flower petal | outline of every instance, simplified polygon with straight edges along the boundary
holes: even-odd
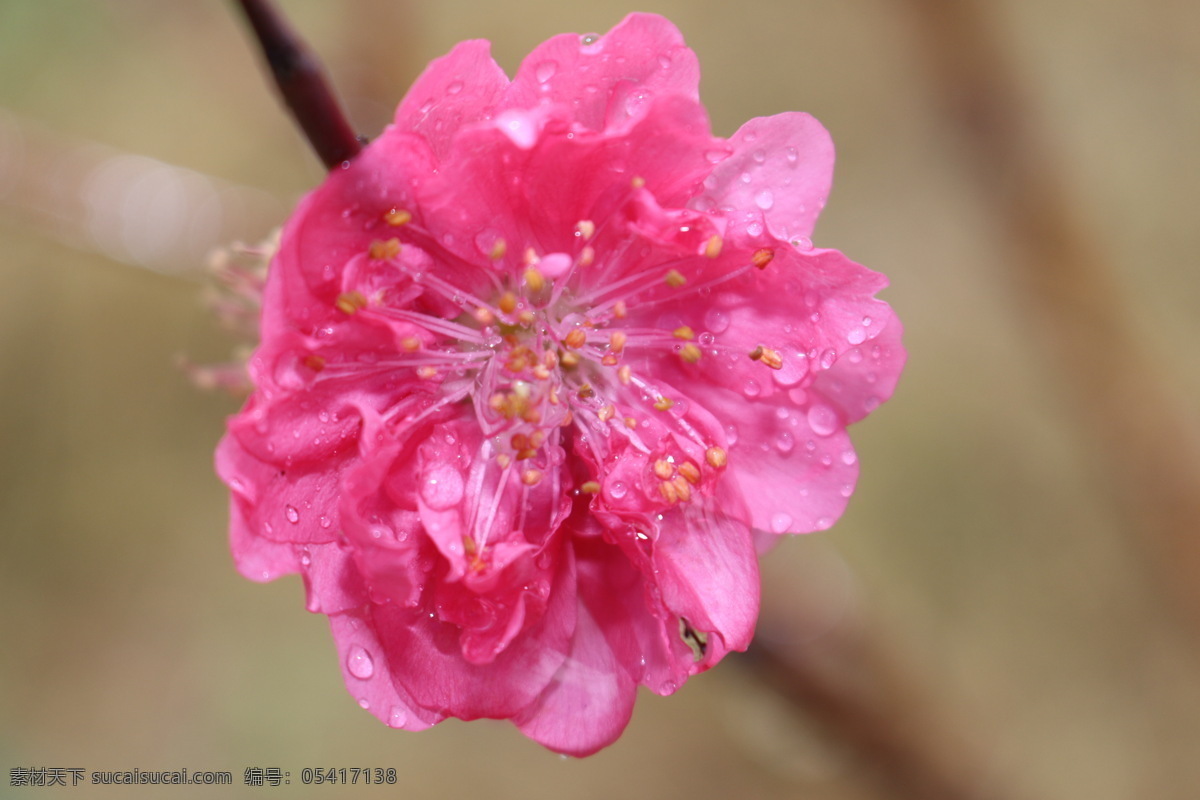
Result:
[[[729,141],[734,153],[714,168],[704,195],[697,201],[704,207],[723,207],[731,209],[731,224],[739,230],[756,221],[763,223],[771,235],[785,242],[811,237],[815,222],[824,205],[832,184],[834,150],[831,138],[825,128],[807,113],[790,112],[769,117],[752,119],[743,125]]]

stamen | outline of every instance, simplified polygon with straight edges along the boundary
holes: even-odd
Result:
[[[674,330],[672,335],[676,338],[686,340],[691,340],[695,338],[695,333],[691,327],[684,325]]]
[[[689,342],[683,346],[679,352],[680,357],[684,362],[693,364],[698,362],[702,357],[702,350],[695,344]]]
[[[517,309],[517,297],[512,291],[505,291],[499,299],[498,306],[501,311],[506,314],[511,314]]]
[[[627,341],[627,335],[624,331],[616,330],[610,334],[610,351],[613,353],[621,353]]]
[[[344,313],[348,315],[352,315],[367,305],[367,299],[361,292],[355,291],[350,291],[339,295],[335,303],[336,307]]]
[[[627,364],[622,366],[618,370],[618,378],[622,385],[629,386],[632,380],[632,368]]]
[[[699,483],[701,475],[698,467],[690,461],[678,465],[677,469],[680,475],[682,475],[687,482],[694,485]]]
[[[644,187],[646,183],[645,179],[640,176],[634,176],[631,180],[631,185],[633,189],[640,189]]]
[[[545,279],[541,272],[534,267],[530,266],[524,271],[524,282],[531,292],[536,293],[540,292],[545,286]]]
[[[599,483],[595,481],[586,481],[580,487],[580,491],[586,494],[598,494],[601,488]]]
[[[707,464],[715,469],[719,469],[725,466],[727,462],[727,453],[723,448],[714,446],[707,449],[705,456]]]
[[[494,261],[503,258],[506,253],[506,241],[502,238],[498,238],[494,243],[489,253],[489,258]]]
[[[494,313],[490,309],[483,307],[478,307],[473,313],[474,318],[483,326],[489,326],[494,324],[496,320]]]
[[[574,328],[565,336],[563,341],[565,346],[570,348],[577,349],[583,347],[586,342],[587,336],[585,331],[581,328]]]
[[[401,248],[401,244],[397,238],[392,238],[385,241],[376,240],[371,243],[368,250],[368,254],[371,259],[378,260],[389,260],[394,258],[399,255]]]
[[[587,267],[593,263],[595,258],[595,250],[590,246],[586,246],[580,251],[579,262],[580,266]]]
[[[589,240],[595,233],[596,227],[593,221],[589,220],[581,220],[576,223],[575,230],[582,238],[585,241]]]
[[[326,360],[322,357],[315,354],[310,354],[304,358],[302,363],[307,367],[318,373],[325,368]]]
[[[661,480],[668,480],[673,477],[675,468],[672,464],[662,459],[657,459],[652,467],[654,472]]]
[[[384,214],[384,219],[389,225],[397,227],[403,226],[412,220],[412,214],[406,210],[397,209],[393,209]]]
[[[543,475],[542,470],[533,469],[529,469],[524,471],[521,477],[523,485],[532,486],[537,484],[542,479]]]
[[[720,255],[723,245],[723,240],[721,236],[715,234],[706,241],[703,252],[707,258],[714,259]]]
[[[664,278],[665,283],[672,288],[680,288],[686,284],[686,279],[677,269],[671,269],[666,274]]]
[[[416,352],[421,346],[421,340],[415,336],[410,336],[405,338],[400,342],[403,349],[409,352]]]
[[[656,410],[661,411],[666,411],[673,407],[675,403],[673,400],[665,396],[660,396],[653,405]]]
[[[751,261],[754,266],[759,269],[765,269],[768,264],[773,260],[774,254],[772,250],[764,248],[756,251],[752,256]]]
[[[627,307],[624,300],[618,300],[614,305],[613,310],[614,316],[619,319],[624,319],[627,314]]]
[[[782,368],[783,363],[780,354],[775,350],[758,345],[748,356],[753,360],[760,361],[765,365],[772,369],[778,370]]]

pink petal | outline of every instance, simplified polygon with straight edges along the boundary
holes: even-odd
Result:
[[[417,133],[426,138],[438,159],[445,157],[447,147],[462,126],[487,118],[499,104],[509,84],[508,78],[491,57],[489,43],[486,39],[461,42],[447,55],[433,61],[417,79],[397,109],[394,122],[399,130]]]
[[[416,731],[423,730],[444,719],[445,714],[421,706],[392,678],[384,647],[380,643],[370,606],[330,615],[330,622],[346,687],[364,709],[369,711],[390,727]]]
[[[692,629],[708,635],[706,651],[696,667],[697,671],[710,667],[731,650],[746,650],[752,638],[759,607],[759,575],[757,555],[749,528],[745,523],[713,509],[689,505],[678,512],[665,515],[653,551],[658,583],[665,606],[684,619]]]
[[[621,734],[631,717],[636,693],[636,683],[622,670],[622,661],[613,650],[587,605],[581,602],[577,608],[576,627],[566,659],[550,683],[535,702],[513,717],[513,721],[524,734],[554,751],[580,757],[589,755],[614,742]]]
[[[834,150],[831,138],[825,128],[807,113],[791,112],[768,117],[752,119],[743,125],[729,141],[734,153],[715,167],[699,202],[704,207],[729,208],[728,219],[738,233],[758,221],[777,239],[791,241],[811,237],[817,217],[823,208],[831,187],[834,161]]]
[[[637,114],[641,106],[649,97],[677,94],[694,101],[698,99],[699,68],[695,55],[685,44],[679,31],[666,19],[657,15],[636,13],[628,16],[606,35],[582,37],[573,33],[556,36],[537,47],[523,62],[507,94],[506,102],[510,107],[527,108],[545,102],[557,103],[572,108],[574,121],[586,128],[598,131]]]

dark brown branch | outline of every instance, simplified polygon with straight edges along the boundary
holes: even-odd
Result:
[[[256,36],[266,61],[285,102],[310,143],[325,166],[332,169],[353,158],[363,147],[348,122],[324,75],[320,63],[269,0],[237,0]]]

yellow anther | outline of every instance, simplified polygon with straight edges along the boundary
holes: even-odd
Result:
[[[510,314],[517,309],[517,297],[512,291],[506,291],[500,297],[497,305],[503,313]]]
[[[518,321],[521,325],[528,326],[532,325],[536,319],[536,316],[532,310],[526,309],[518,313],[517,317]]]
[[[481,307],[474,310],[473,315],[477,322],[484,326],[489,326],[495,323],[496,319],[494,313],[489,309]]]
[[[563,341],[565,346],[570,348],[577,349],[581,348],[586,342],[587,336],[585,331],[581,328],[574,328],[565,336]]]
[[[665,396],[661,396],[654,402],[654,408],[659,411],[666,411],[673,407],[675,403],[673,400]]]
[[[560,427],[569,427],[573,422],[573,413],[568,409],[564,417],[560,423]]]
[[[684,362],[693,364],[698,362],[702,357],[702,351],[696,344],[689,342],[682,347],[679,352],[680,357]]]
[[[704,246],[704,255],[711,259],[717,258],[721,252],[723,245],[723,240],[721,236],[713,234],[706,242]]]
[[[401,244],[397,238],[392,238],[385,241],[376,240],[371,243],[368,250],[368,254],[371,259],[380,260],[386,260],[394,258],[399,255],[401,248]]]
[[[559,360],[556,351],[552,350],[543,350],[542,361],[543,365],[552,370],[558,366]]]
[[[320,372],[324,367],[327,361],[322,357],[315,354],[310,354],[303,359],[303,364],[315,372]]]
[[[579,264],[583,267],[588,267],[594,262],[595,256],[595,250],[590,246],[585,246],[581,251],[579,257]]]
[[[492,260],[498,260],[504,257],[507,250],[506,241],[502,238],[498,238],[493,244],[489,252],[489,258]]]
[[[590,220],[581,220],[576,223],[575,230],[583,239],[585,241],[590,239],[595,232],[595,224]]]
[[[619,362],[619,358],[615,355],[610,353],[603,356],[601,360],[601,364],[605,366],[616,366]]]
[[[627,307],[624,300],[618,300],[614,305],[613,311],[616,318],[621,319],[625,318],[627,314]]]
[[[546,281],[541,272],[530,265],[524,272],[524,282],[531,292],[536,293],[541,291],[545,286]]]
[[[601,408],[598,413],[598,417],[601,422],[608,422],[615,414],[615,405],[609,404]]]
[[[436,377],[437,373],[436,367],[428,366],[422,366],[417,369],[416,372],[419,378],[427,380]]]
[[[586,481],[580,487],[580,491],[587,494],[598,494],[601,488],[599,483],[595,481]]]
[[[397,209],[393,209],[384,214],[384,220],[390,225],[398,227],[406,224],[411,221],[412,217],[411,213],[405,210]]]
[[[560,364],[565,368],[572,368],[577,366],[580,362],[580,358],[576,353],[569,351],[564,351],[559,358]]]
[[[595,391],[590,385],[585,383],[577,390],[577,397],[582,400],[589,399],[595,395]]]
[[[627,341],[627,335],[624,331],[616,330],[610,334],[610,343],[609,348],[612,353],[621,353]]]
[[[770,368],[777,370],[781,369],[783,364],[782,358],[778,352],[772,349],[758,345],[748,356],[753,360],[759,361]]]
[[[523,263],[527,266],[531,266],[536,264],[540,260],[536,252],[532,247],[527,247],[523,254]]]
[[[409,352],[414,352],[421,348],[421,340],[415,336],[410,336],[403,339],[402,338],[401,345],[403,349]]]
[[[672,269],[666,273],[664,279],[665,283],[672,288],[679,288],[686,284],[686,279],[678,270]]]
[[[660,492],[668,503],[675,504],[679,499],[676,487],[670,481],[663,481],[658,486]]]
[[[517,460],[527,460],[537,455],[537,449],[533,448],[527,448],[517,452],[516,456]]]
[[[684,325],[674,330],[672,335],[676,338],[686,340],[691,340],[695,338],[695,333],[691,327]]]
[[[499,413],[504,413],[508,405],[507,400],[507,396],[501,392],[497,392],[489,397],[488,404],[491,409]]]
[[[774,254],[772,250],[764,248],[756,251],[752,256],[751,260],[753,265],[759,269],[765,269],[768,264],[773,260]]]
[[[622,385],[629,386],[632,380],[632,369],[628,364],[621,366],[618,370],[618,378]]]
[[[634,176],[631,180],[631,184],[632,188],[636,189],[640,189],[644,187],[646,183],[645,179],[640,176]]]
[[[716,469],[724,467],[727,462],[727,453],[723,448],[714,446],[707,449],[705,454],[705,458],[708,465]]]
[[[505,453],[499,453],[496,457],[497,462],[501,468],[507,468],[511,464],[512,460],[510,456]]]
[[[553,405],[560,405],[561,401],[560,400],[559,391],[558,387],[554,387],[551,391],[548,396],[548,401]]]
[[[523,433],[514,433],[510,439],[510,444],[514,450],[522,450],[529,447],[529,439],[527,435]]]
[[[691,493],[691,488],[688,482],[681,476],[676,476],[670,483],[675,489],[681,501],[689,501]]]
[[[540,447],[544,443],[547,436],[546,432],[542,430],[536,430],[529,438],[530,446],[536,448]]]
[[[535,424],[540,423],[542,419],[542,413],[537,407],[526,407],[521,414],[521,419],[528,423]]]
[[[695,485],[699,483],[701,475],[698,467],[689,460],[677,466],[678,473],[684,477],[688,483]]]
[[[670,463],[662,459],[657,459],[653,465],[653,471],[661,480],[668,480],[673,477],[675,470],[674,466]]]
[[[624,418],[624,423],[627,428],[631,429],[635,429],[637,426],[637,420],[633,417],[629,416]]]
[[[340,294],[335,302],[336,307],[345,314],[352,315],[367,305],[367,299],[363,294],[357,291],[352,291]]]
[[[539,364],[533,368],[532,373],[534,377],[540,380],[547,380],[552,373],[550,371],[544,364]]]
[[[521,479],[523,484],[527,486],[532,486],[537,484],[541,479],[543,475],[542,470],[532,469],[528,469],[522,473]]]

